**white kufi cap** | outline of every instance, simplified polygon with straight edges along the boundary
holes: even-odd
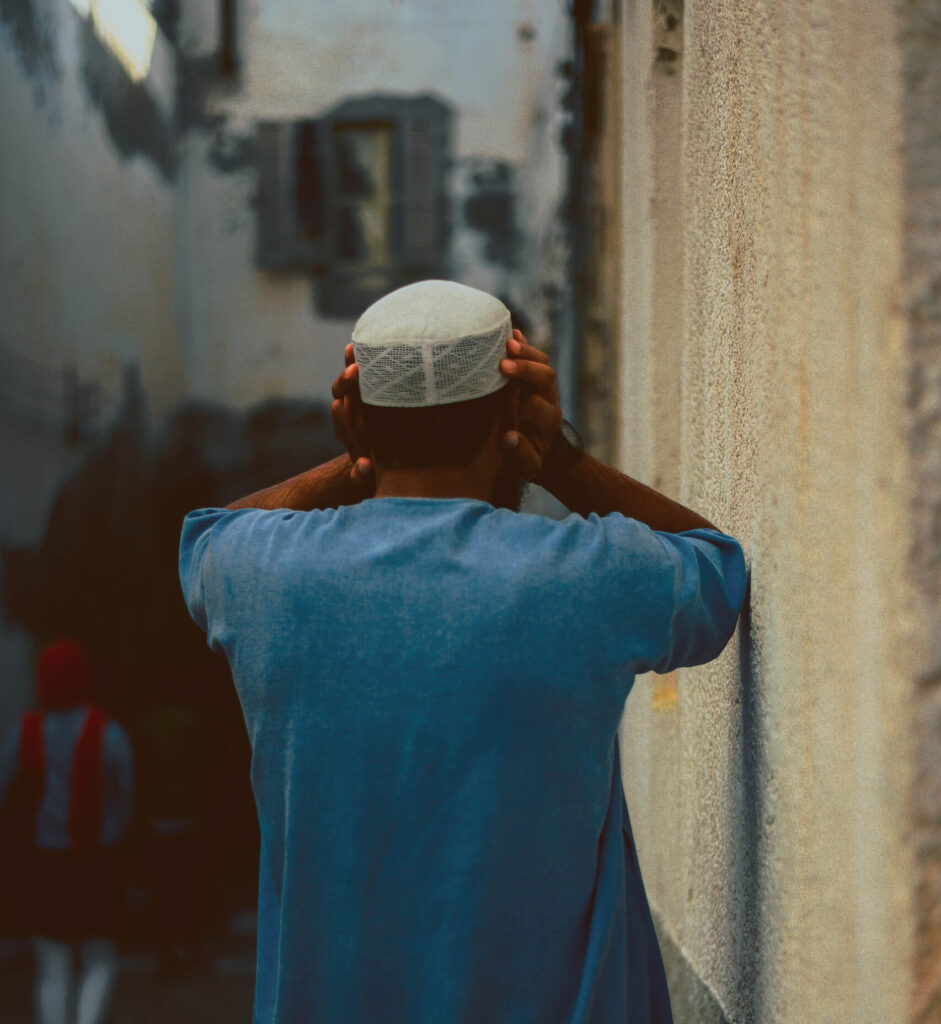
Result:
[[[394,407],[424,407],[465,401],[491,394],[508,382],[498,369],[511,333],[511,313],[501,301],[482,291],[450,281],[426,280],[393,291],[370,306],[356,322],[352,338],[362,400],[368,405]]]

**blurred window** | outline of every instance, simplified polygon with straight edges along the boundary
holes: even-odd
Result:
[[[343,263],[364,266],[383,267],[392,262],[392,146],[393,126],[386,124],[367,125],[338,123],[334,125],[333,144],[336,178],[335,213],[336,220],[335,257]]]
[[[150,4],[139,0],[71,0],[72,4],[83,17],[91,18],[96,32],[120,60],[130,78],[135,81],[146,78],[150,67],[156,36],[156,22],[150,12]]]
[[[259,185],[257,199],[257,265],[265,270],[310,270],[323,281],[322,298],[339,315],[392,288],[425,277],[442,276],[446,265],[448,229],[446,182],[450,137],[450,110],[434,98],[378,96],[343,102],[330,114],[315,120],[261,122],[258,127],[259,155]]]

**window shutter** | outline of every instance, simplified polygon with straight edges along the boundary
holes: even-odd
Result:
[[[440,263],[441,257],[443,168],[433,134],[434,128],[427,120],[409,117],[403,124],[404,140],[404,160],[403,261],[406,265],[430,269]]]
[[[297,251],[297,263],[306,266],[319,266],[326,262],[329,249],[327,242],[327,196],[332,190],[330,175],[329,133],[326,125],[320,120],[298,121],[295,127],[295,188]]]
[[[258,265],[264,269],[287,269],[297,264],[297,218],[295,188],[295,135],[293,122],[260,122],[258,126],[259,156],[259,182],[257,202],[257,237],[256,256]]]

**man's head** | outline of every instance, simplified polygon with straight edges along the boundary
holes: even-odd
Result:
[[[358,369],[363,418],[378,471],[463,469],[488,459],[494,480],[492,503],[517,508],[522,484],[518,471],[500,456],[502,431],[515,427],[517,389],[499,370],[512,329],[510,312],[500,301],[482,291],[447,281],[425,281],[396,290],[368,308],[353,328],[353,350]]]

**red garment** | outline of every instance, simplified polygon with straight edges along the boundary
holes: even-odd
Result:
[[[103,769],[102,760],[103,734],[107,720],[100,708],[90,707],[77,743],[72,767],[69,826],[71,844],[74,849],[93,849],[98,846],[103,808]]]
[[[103,737],[108,718],[98,707],[90,707],[84,721],[76,746],[71,769],[69,819],[70,846],[77,850],[90,850],[98,847],[103,809]],[[20,772],[33,808],[37,808],[41,801],[45,782],[45,756],[43,738],[43,713],[32,711],[23,716],[20,749]]]

